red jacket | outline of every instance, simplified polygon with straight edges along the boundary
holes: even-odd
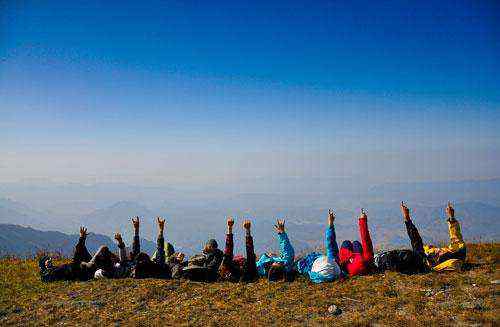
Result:
[[[363,249],[361,253],[355,253],[350,250],[345,248],[341,248],[339,252],[339,258],[340,264],[343,270],[348,273],[349,276],[354,276],[369,273],[373,266],[374,256],[373,247],[368,228],[367,219],[365,218],[359,218],[359,227],[360,237]]]

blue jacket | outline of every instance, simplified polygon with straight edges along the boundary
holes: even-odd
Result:
[[[333,281],[341,277],[342,273],[339,265],[338,264],[338,257],[339,249],[336,240],[336,236],[334,226],[326,229],[325,238],[326,255],[315,252],[309,254],[297,262],[296,267],[297,271],[302,274],[308,275],[312,282],[317,283]]]
[[[280,262],[284,264],[287,271],[291,271],[293,269],[294,255],[295,257],[294,249],[291,244],[286,233],[279,233],[278,238],[280,247],[280,251],[279,256],[272,257],[264,253],[257,262],[257,270],[260,276],[266,276],[267,272],[268,263]]]

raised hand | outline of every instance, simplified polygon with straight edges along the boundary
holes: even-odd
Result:
[[[365,208],[361,208],[361,213],[359,217],[360,218],[367,219],[367,215],[364,209]]]
[[[451,202],[448,202],[446,209],[446,212],[448,216],[448,218],[453,219],[454,219],[455,211]]]
[[[335,215],[332,209],[329,209],[328,214],[328,223],[331,228],[334,225]]]
[[[243,228],[248,231],[251,229],[251,221],[249,220],[245,220],[243,223]]]
[[[86,228],[82,226],[81,228],[80,226],[80,237],[82,238],[86,238],[88,234],[87,231],[87,229]]]
[[[114,238],[117,242],[118,244],[122,244],[123,242],[122,235],[120,233],[116,233],[114,236]]]
[[[409,209],[403,201],[402,201],[400,206],[402,214],[405,220],[408,221],[412,218],[410,218],[410,213]]]
[[[162,217],[157,217],[157,221],[158,227],[161,232],[163,232],[165,224],[165,219],[161,218]]]
[[[232,229],[234,225],[234,219],[232,217],[228,217],[226,221],[227,227],[227,234],[232,234]]]
[[[281,220],[277,219],[276,224],[274,227],[276,231],[280,234],[285,232],[285,220]]]
[[[134,218],[132,218],[132,223],[135,230],[138,230],[139,228],[140,223],[139,222],[139,217],[137,216]]]

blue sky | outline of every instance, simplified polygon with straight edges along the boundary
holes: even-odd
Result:
[[[465,1],[405,2],[325,1],[229,2],[216,5],[197,1],[123,1],[118,4],[98,1],[13,1],[0,3],[0,149],[5,155],[0,167],[0,182],[27,179],[86,182],[119,181],[138,183],[179,183],[236,182],[241,178],[276,176],[360,176],[374,182],[439,179],[459,179],[499,177],[500,101],[500,6],[493,1]]]

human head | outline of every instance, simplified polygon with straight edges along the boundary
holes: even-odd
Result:
[[[147,277],[146,274],[149,270],[150,272],[151,261],[150,257],[146,253],[140,252],[135,258],[135,263],[134,267],[132,271],[132,276],[136,278],[142,278]]]
[[[279,262],[273,262],[269,267],[267,276],[269,281],[275,281],[284,280],[286,276],[286,271],[285,266],[283,263]]]
[[[184,262],[185,256],[185,254],[181,252],[177,252],[176,254],[175,252],[175,257],[177,260],[177,261],[181,263]]]
[[[211,239],[205,244],[204,251],[208,253],[215,251],[218,248],[218,244],[216,240],[215,239]]]
[[[355,240],[357,241],[353,241],[352,245],[352,249],[353,253],[361,253],[359,254],[363,253],[363,250],[362,245],[359,241]]]

